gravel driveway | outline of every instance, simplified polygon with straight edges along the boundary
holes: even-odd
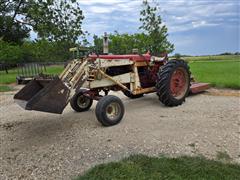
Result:
[[[89,112],[80,113],[76,113],[68,106],[62,115],[57,115],[32,111],[24,111],[13,102],[13,94],[16,92],[0,93],[0,179],[70,179],[77,176],[97,164],[117,160],[135,153],[139,153],[151,155],[167,154],[171,156],[188,155],[202,155],[208,158],[216,158],[217,152],[225,152],[230,155],[232,161],[240,163],[240,128],[240,98],[235,96],[213,96],[209,93],[188,97],[186,101],[182,106],[171,108],[167,108],[160,104],[155,94],[146,95],[142,98],[133,100],[124,97],[121,93],[117,94],[124,101],[126,112],[123,121],[118,125],[106,128],[101,126],[96,120],[94,111],[95,103]],[[233,93],[239,94],[239,90]]]

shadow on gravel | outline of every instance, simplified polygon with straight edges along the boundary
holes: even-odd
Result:
[[[23,148],[27,148],[33,146],[40,146],[49,145],[53,144],[57,142],[64,142],[67,138],[67,136],[75,136],[77,135],[76,131],[85,132],[98,129],[102,130],[105,129],[101,125],[97,120],[95,116],[95,103],[90,110],[86,112],[78,113],[75,112],[68,107],[65,112],[61,115],[49,114],[45,113],[27,112],[36,114],[31,114],[31,117],[27,117],[24,123],[19,125],[13,129],[9,135],[16,139],[14,142],[16,146]],[[146,111],[146,108],[149,108],[158,106],[160,112],[164,108],[169,108],[163,105],[155,94],[150,94],[138,99],[134,99],[122,98],[126,109],[125,120],[127,120],[129,114],[133,113]]]
[[[83,131],[89,129],[96,128],[100,126],[96,120],[95,121],[94,112],[92,108],[90,111],[82,113],[76,113],[71,111],[67,112],[62,115],[54,115],[50,114],[47,117],[40,114],[15,128],[15,129],[8,134],[16,139],[15,144],[18,148],[27,148],[33,146],[37,146],[50,145],[61,141],[67,138],[67,136],[73,136],[75,131]]]
[[[157,95],[154,93],[152,94],[145,94],[143,97],[135,99],[123,98],[121,99],[125,102],[124,103],[126,109],[131,111],[128,106],[132,107],[138,110],[138,108],[144,108],[154,106],[159,106],[161,108],[166,108],[166,106],[162,104],[159,100]]]
[[[195,94],[191,93],[190,92],[187,98],[190,97],[199,96],[197,95],[207,94],[209,92],[207,91],[203,91]]]

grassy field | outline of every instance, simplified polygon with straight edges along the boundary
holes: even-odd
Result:
[[[113,162],[106,164],[99,165],[91,169],[82,176],[76,178],[77,180],[92,179],[147,179],[164,179],[191,180],[195,179],[208,180],[215,180],[222,179],[231,180],[239,179],[240,170],[240,166],[238,165],[224,163],[205,159],[206,158],[194,157],[181,157],[177,158],[159,157],[149,157],[142,155],[135,155],[118,162]]]
[[[224,61],[211,62],[205,61],[207,62],[201,62],[195,61],[189,63],[191,70],[192,73],[197,81],[206,82],[211,83],[212,86],[223,88],[227,88],[240,89],[240,61],[228,61],[230,62]]]
[[[0,71],[0,92],[4,92],[13,90],[14,89],[10,86],[9,85],[16,82],[16,77],[18,73],[17,74],[17,69],[15,68],[16,69],[12,69],[8,71],[8,73],[7,75],[5,71]],[[43,73],[46,74],[56,74],[56,75],[61,73],[63,70],[64,69],[63,66],[47,66],[46,68],[46,72]]]
[[[222,56],[198,56],[188,57],[184,57],[182,58],[188,61],[231,61],[240,60],[240,56],[238,55],[224,55]]]
[[[0,71],[0,84],[10,84],[16,82],[16,80],[17,70],[15,69],[11,69],[13,70],[9,70],[7,75],[5,71]]]
[[[52,74],[59,75],[64,69],[63,65],[59,66],[48,66],[46,69],[46,74]]]
[[[18,69],[11,69],[7,75],[5,71],[0,71],[0,84],[10,84],[16,82],[17,70]],[[43,73],[46,74],[58,74],[62,72],[64,68],[62,67],[64,66],[47,66],[46,68],[46,72]]]

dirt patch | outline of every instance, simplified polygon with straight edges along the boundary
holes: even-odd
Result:
[[[24,123],[20,121],[21,122],[9,122],[1,124],[0,123],[0,128],[2,128],[6,130],[11,130],[16,127]]]
[[[96,119],[94,112],[96,101],[88,112],[76,113],[68,106],[62,115],[57,115],[32,111],[24,111],[13,102],[13,92],[9,92],[0,94],[0,173],[0,179],[70,179],[82,173],[97,164],[117,160],[132,154],[140,153],[153,156],[164,154],[171,156],[191,155],[189,156],[202,155],[208,158],[218,159],[220,152],[225,152],[219,157],[228,157],[229,162],[236,162],[240,163],[240,152],[239,148],[240,136],[239,126],[240,108],[239,104],[240,100],[239,96],[213,96],[207,93],[188,97],[185,103],[181,106],[169,108],[162,105],[155,94],[146,95],[142,98],[134,100],[129,99],[125,97],[120,93],[114,93],[123,100],[126,111],[123,121],[118,125],[106,128],[101,126]]]
[[[240,97],[240,90],[236,90],[224,89],[220,89],[213,88],[209,89],[206,93],[207,95],[218,96],[231,96]]]

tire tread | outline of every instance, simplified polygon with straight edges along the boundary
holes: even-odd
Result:
[[[161,68],[158,73],[158,78],[156,84],[157,94],[159,98],[160,101],[165,105],[170,107],[175,106],[181,105],[185,100],[186,96],[188,95],[190,84],[190,69],[187,63],[183,60],[171,60]],[[171,75],[175,70],[175,69],[179,67],[182,67],[187,71],[189,80],[188,88],[186,93],[183,98],[179,99],[175,99],[174,96],[173,98],[170,92],[170,83]]]

